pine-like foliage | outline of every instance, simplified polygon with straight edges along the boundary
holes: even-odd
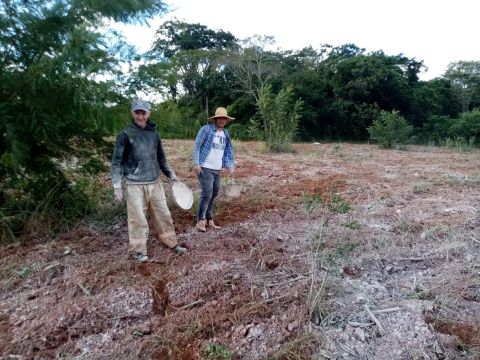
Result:
[[[292,87],[281,89],[277,95],[273,94],[271,85],[267,85],[260,88],[257,103],[259,114],[261,120],[257,124],[256,130],[260,130],[264,134],[264,138],[268,150],[274,152],[286,152],[291,151],[291,144],[297,132],[303,106],[303,102],[299,100],[294,101],[293,96],[293,91]]]
[[[0,227],[10,219],[18,219],[17,213],[29,214],[30,210],[23,207],[26,198],[39,200],[28,202],[28,208],[38,209],[39,202],[60,210],[69,199],[65,197],[72,188],[59,164],[62,159],[93,148],[110,129],[113,117],[117,115],[110,110],[123,101],[117,93],[113,82],[96,80],[114,74],[118,60],[113,42],[116,38],[104,30],[105,21],[142,22],[148,16],[166,11],[163,1],[149,0],[3,0],[0,5]]]

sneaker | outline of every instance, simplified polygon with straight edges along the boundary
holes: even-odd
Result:
[[[140,253],[132,253],[131,256],[133,259],[139,262],[147,262],[149,260],[148,256]]]
[[[187,251],[187,249],[178,245],[176,245],[173,249],[175,253],[180,254],[185,254]]]

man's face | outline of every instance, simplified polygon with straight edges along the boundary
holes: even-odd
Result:
[[[134,122],[139,126],[143,128],[146,126],[146,123],[149,117],[150,113],[142,110],[136,110],[131,112],[134,119]]]
[[[222,129],[225,127],[228,119],[225,117],[217,117],[219,118],[215,118],[215,124],[217,128]]]

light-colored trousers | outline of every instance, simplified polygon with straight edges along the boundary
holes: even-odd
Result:
[[[177,245],[177,240],[172,218],[167,205],[164,188],[161,182],[149,184],[126,184],[126,196],[128,223],[129,241],[129,252],[135,252],[147,255],[147,242],[149,231],[147,213],[149,214],[153,222],[158,237],[167,247],[172,248]]]

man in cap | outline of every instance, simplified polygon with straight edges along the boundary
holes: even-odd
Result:
[[[149,228],[146,213],[150,214],[159,240],[179,254],[186,253],[186,249],[178,245],[172,218],[166,202],[165,192],[160,177],[160,171],[172,181],[178,181],[177,177],[167,161],[160,137],[157,131],[155,123],[149,120],[150,112],[150,106],[148,102],[138,99],[133,102],[131,107],[132,123],[118,134],[111,164],[111,174],[116,201],[123,201],[122,176],[125,181],[125,195],[127,206],[129,241],[129,253],[133,259],[142,262],[148,261],[147,250],[146,246],[149,232]]]
[[[196,229],[202,232],[206,232],[206,226],[216,229],[220,227],[215,224],[213,220],[213,212],[215,199],[220,189],[221,179],[221,170],[224,168],[229,169],[230,173],[233,174],[234,168],[234,153],[231,139],[228,132],[225,128],[228,120],[234,120],[234,118],[229,116],[225,108],[220,107],[215,110],[215,115],[209,118],[213,122],[202,127],[197,135],[194,146],[193,155],[193,168],[199,180],[201,189],[201,196],[198,208]]]

